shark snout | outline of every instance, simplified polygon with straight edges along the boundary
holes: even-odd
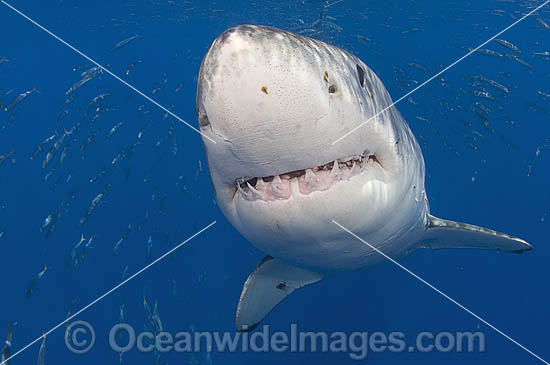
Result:
[[[283,33],[274,31],[266,27],[243,25],[225,31],[215,40],[203,62],[198,85],[197,104],[198,121],[201,127],[209,126],[228,140],[236,140],[250,136],[267,136],[294,135],[308,132],[317,127],[316,123],[330,112],[329,88],[323,77],[324,72],[312,62],[311,54],[296,47],[293,40]]]

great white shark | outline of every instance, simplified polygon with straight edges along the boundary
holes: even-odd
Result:
[[[400,258],[419,248],[476,248],[520,253],[533,248],[524,240],[486,228],[437,218],[431,215],[424,185],[425,167],[421,149],[409,127],[395,106],[382,82],[372,70],[357,57],[344,50],[317,40],[266,26],[242,25],[227,30],[214,41],[203,60],[198,77],[196,108],[216,200],[221,210],[234,227],[255,246],[269,255],[260,262],[245,282],[237,308],[236,325],[239,331],[252,331],[277,304],[296,289],[321,280],[326,273],[354,269],[377,263],[385,258],[369,245],[393,258]],[[334,224],[333,219],[369,243],[365,244]],[[338,143],[332,143],[361,124],[365,124]]]

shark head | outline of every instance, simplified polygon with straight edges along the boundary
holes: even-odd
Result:
[[[215,40],[202,63],[198,81],[197,100],[197,113],[217,202],[226,217],[243,235],[259,248],[273,256],[298,265],[325,271],[356,268],[365,264],[377,255],[362,243],[348,236],[338,227],[330,222],[334,219],[352,229],[377,246],[402,251],[403,247],[395,244],[404,233],[425,226],[427,209],[424,191],[424,163],[418,144],[404,120],[392,104],[391,98],[380,80],[368,66],[352,54],[323,42],[269,27],[242,25],[226,31]],[[338,142],[333,142],[363,124],[360,128]]]

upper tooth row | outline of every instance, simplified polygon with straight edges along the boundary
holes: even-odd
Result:
[[[332,166],[331,173],[335,174],[340,174],[340,170],[339,163],[348,162],[351,160],[346,158],[346,161],[336,160],[334,161]],[[306,169],[305,178],[308,179],[316,178],[315,172],[310,168]],[[272,182],[276,184],[282,182],[279,175],[275,175]],[[256,186],[261,186],[265,184],[263,178],[258,178],[257,181]],[[358,166],[354,160],[351,169],[354,173]],[[247,180],[241,178],[238,182],[239,186]],[[247,182],[248,187],[252,186]],[[361,160],[362,162],[362,157]]]
[[[344,163],[353,160],[357,160],[361,161],[366,157],[362,155],[357,155],[355,156],[354,156],[338,159],[339,162]]]

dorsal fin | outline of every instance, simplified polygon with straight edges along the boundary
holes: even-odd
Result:
[[[419,243],[419,247],[424,248],[472,248],[504,251],[516,253],[521,253],[532,249],[533,248],[529,243],[522,239],[489,229],[469,224],[442,219],[429,215],[429,223],[421,242]]]

